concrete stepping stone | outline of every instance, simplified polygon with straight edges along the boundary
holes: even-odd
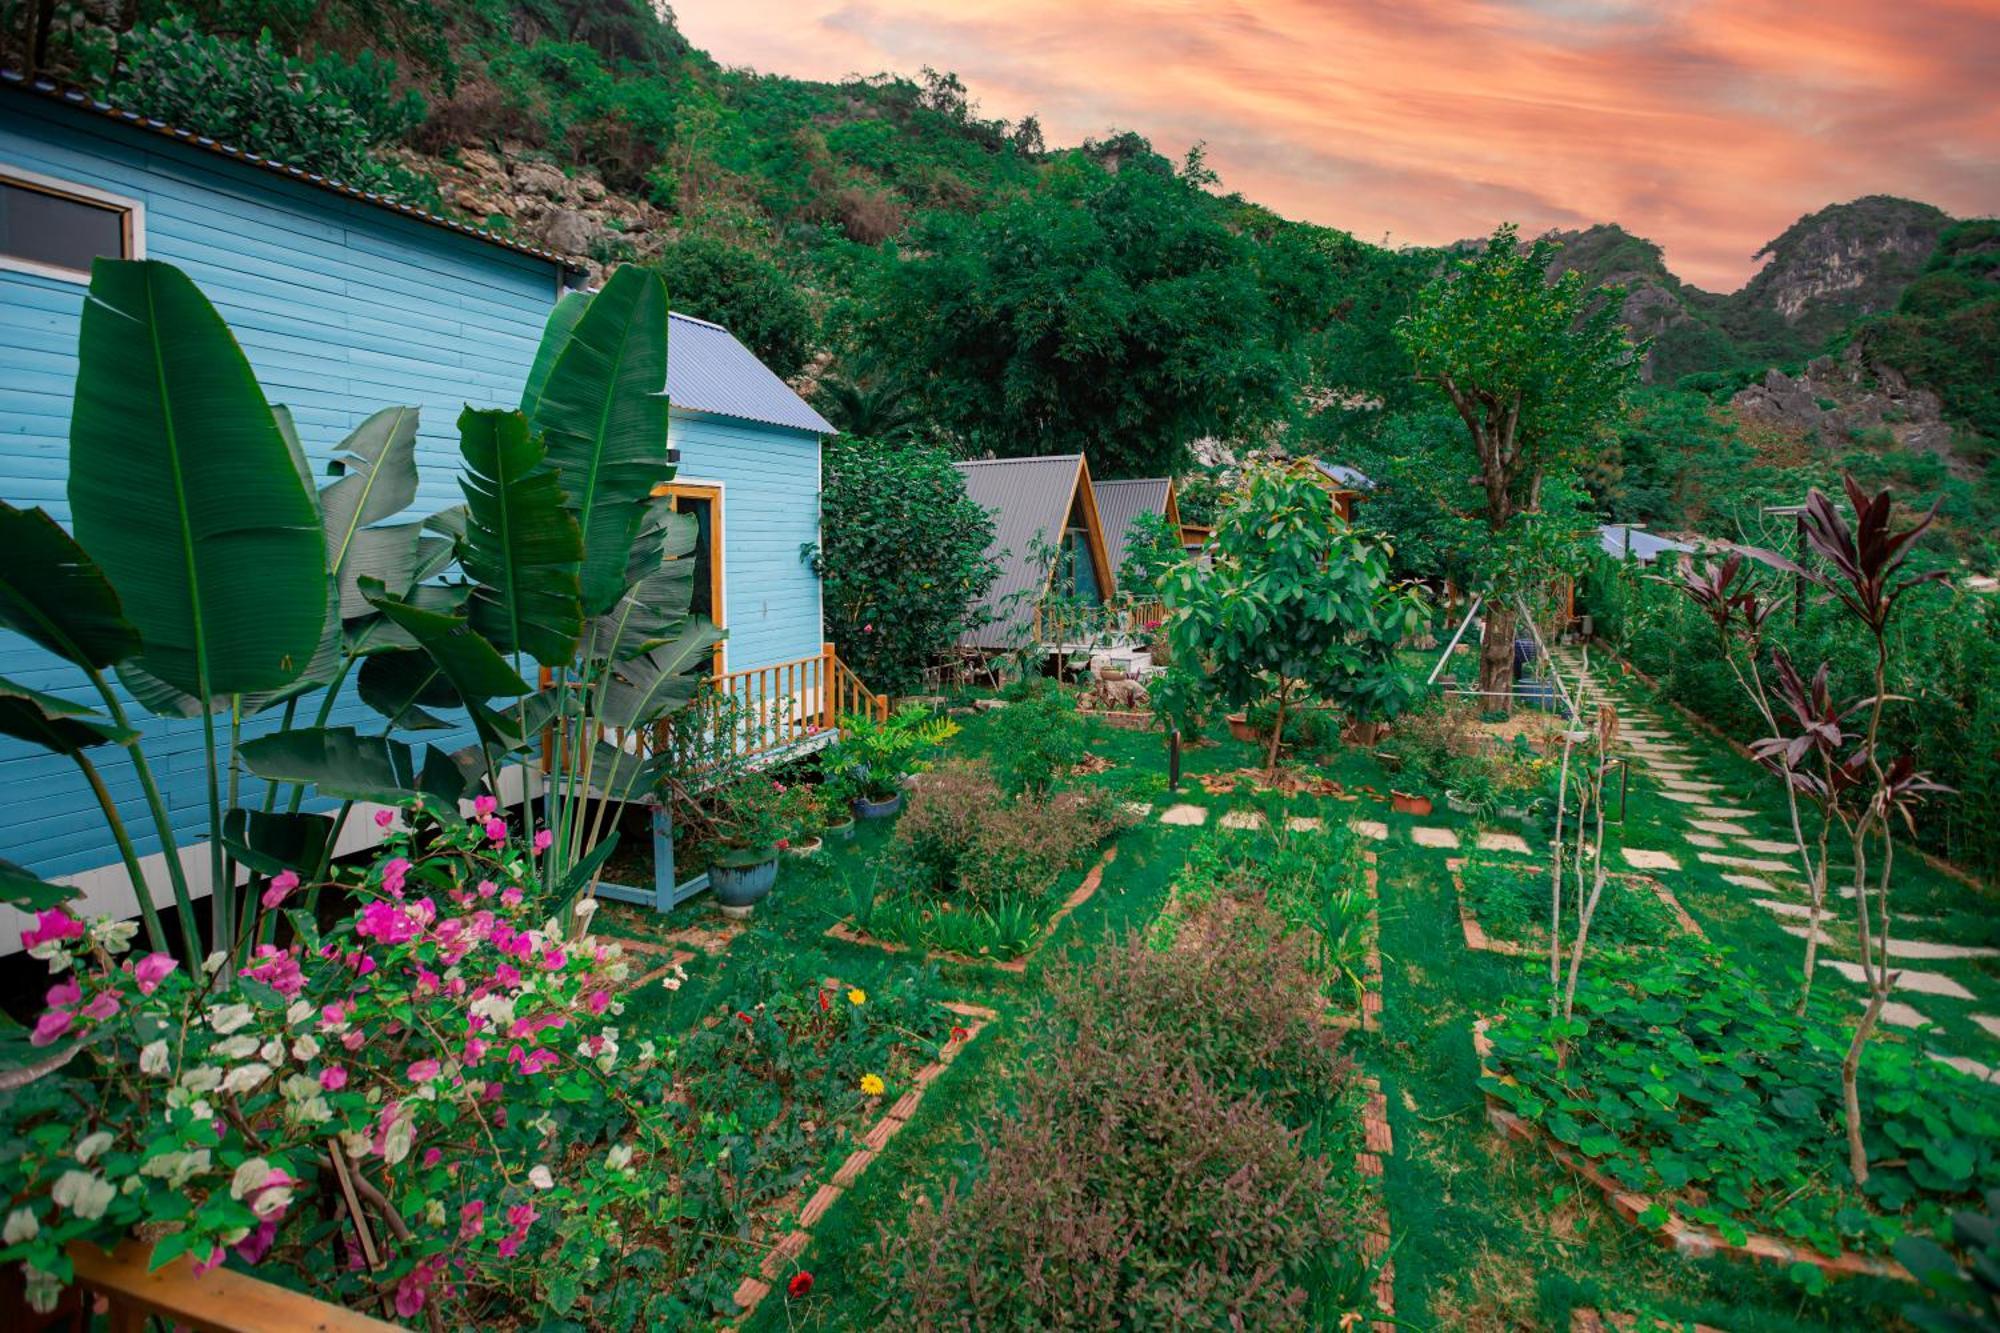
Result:
[[[1739,839],[1742,845],[1752,851],[1765,854],[1776,854],[1780,855],[1795,854],[1800,850],[1797,842],[1744,837]]]
[[[1128,814],[1137,819],[1143,819],[1150,816],[1154,808],[1152,804],[1127,801],[1122,804],[1122,809]]]
[[[1813,913],[1809,904],[1792,903],[1773,899],[1753,899],[1753,904],[1779,916],[1808,921]],[[1826,914],[1822,911],[1822,920]]]
[[[1929,1026],[1931,1021],[1912,1006],[1904,1002],[1891,1000],[1885,1003],[1880,1015],[1883,1022],[1906,1028],[1918,1028]],[[1861,1008],[1866,1009],[1866,1002],[1862,1001]]]
[[[1663,791],[1659,794],[1667,800],[1690,805],[1703,803],[1707,798],[1699,794],[1694,793],[1671,791]]]
[[[1891,989],[1971,1001],[1977,997],[1954,979],[1939,973],[1905,969],[1896,972],[1896,981]],[[1860,964],[1836,959],[1821,959],[1819,965],[1835,970],[1847,979],[1858,984],[1866,985],[1866,972]]]
[[[1234,830],[1249,830],[1265,828],[1265,819],[1261,812],[1233,810],[1224,813],[1219,823],[1222,828]]]
[[[1984,946],[1969,946],[1937,941],[1895,938],[1892,931],[1889,947],[1890,957],[1929,961],[1943,961],[2000,957],[2000,949]]]
[[[1697,809],[1695,813],[1703,818],[1727,820],[1742,820],[1755,819],[1759,817],[1758,811],[1740,807],[1712,805],[1706,805]]]
[[[1388,829],[1386,824],[1380,821],[1364,819],[1354,819],[1350,824],[1359,835],[1377,841],[1382,841],[1388,839]]]
[[[1460,844],[1457,834],[1451,829],[1421,826],[1411,828],[1411,838],[1417,845],[1429,848],[1456,849]]]
[[[1670,853],[1664,851],[1626,847],[1621,849],[1621,853],[1628,864],[1637,869],[1646,870],[1658,869],[1677,870],[1681,868],[1678,860]]]
[[[1980,1014],[1971,1014],[1970,1018],[1973,1023],[1992,1036],[2000,1039],[2000,1016]]]
[[[1725,873],[1721,877],[1725,882],[1760,893],[1772,893],[1777,891],[1777,887],[1769,881],[1755,876],[1733,873]]]
[[[1662,785],[1676,791],[1691,792],[1708,792],[1721,790],[1721,784],[1711,781],[1669,777],[1661,778]]]
[[[1494,831],[1479,831],[1476,836],[1476,845],[1480,850],[1510,852],[1522,855],[1531,855],[1530,849],[1524,839],[1519,835],[1511,833]]]
[[[1991,1067],[1969,1057],[1944,1055],[1938,1052],[1927,1052],[1930,1058],[1953,1068],[1981,1082],[1995,1082],[1996,1071]]]
[[[1795,869],[1790,863],[1767,859],[1751,858],[1703,851],[1699,856],[1702,861],[1712,864],[1732,867],[1748,870],[1781,873],[1789,873]]]
[[[1291,831],[1318,831],[1323,827],[1323,821],[1320,817],[1292,816],[1286,819],[1286,828]]]
[[[1750,831],[1741,825],[1726,820],[1699,818],[1691,818],[1687,821],[1692,827],[1711,833],[1747,837]]]
[[[1190,804],[1177,804],[1170,807],[1161,814],[1160,822],[1167,825],[1195,827],[1205,824],[1209,813],[1206,807]]]
[[[1670,779],[1685,779],[1696,770],[1692,764],[1678,762],[1642,761],[1644,770],[1651,777],[1661,780]]]
[[[1725,842],[1719,837],[1701,832],[1688,832],[1682,834],[1683,840],[1689,844],[1701,848],[1720,850],[1726,846]]]

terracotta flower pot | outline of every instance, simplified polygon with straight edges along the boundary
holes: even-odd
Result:
[[[1230,734],[1238,741],[1255,744],[1261,740],[1261,734],[1250,725],[1245,714],[1231,714],[1226,718]]]
[[[1430,815],[1434,808],[1432,799],[1428,796],[1392,790],[1391,797],[1392,808],[1395,812],[1422,817]]]

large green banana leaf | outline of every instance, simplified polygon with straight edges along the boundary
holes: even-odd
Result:
[[[306,876],[318,872],[335,832],[331,815],[234,808],[225,813],[223,838],[234,859],[267,876],[289,869]]]
[[[0,500],[0,604],[0,622],[73,664],[98,669],[114,666],[140,650],[138,633],[124,616],[115,591],[86,552],[43,509],[21,510]]]
[[[449,724],[427,712],[427,708],[457,708],[462,702],[446,676],[428,654],[419,650],[375,653],[365,659],[358,678],[358,692],[362,701],[386,718],[394,729],[433,730],[448,728]]]
[[[597,711],[598,719],[607,727],[630,730],[649,725],[686,704],[698,686],[710,651],[724,636],[707,620],[687,619],[675,639],[639,657],[616,663],[603,685]]]
[[[566,665],[573,659],[582,628],[577,566],[584,552],[578,524],[566,509],[556,474],[543,467],[543,444],[530,436],[526,418],[520,412],[482,411],[467,407],[460,417],[461,447],[467,470],[460,483],[466,498],[466,521],[459,554],[462,567],[475,584],[470,607],[471,624],[503,654],[524,652],[545,665]]]
[[[504,752],[510,747],[511,728],[484,701],[498,697],[511,698],[530,693],[531,688],[487,640],[474,631],[464,616],[433,611],[389,596],[378,584],[363,582],[370,601],[390,623],[406,633],[440,669],[457,693],[484,747]]]
[[[590,293],[572,290],[564,295],[551,311],[525,384],[521,408],[524,415],[533,420],[539,408],[542,393],[556,361],[569,342],[570,338],[590,303]]]
[[[45,881],[18,864],[0,858],[0,903],[32,914],[81,897],[81,890],[73,886]]]
[[[585,614],[606,613],[624,591],[631,544],[647,509],[652,486],[667,478],[668,401],[666,394],[668,308],[665,284],[657,273],[634,264],[619,269],[583,310],[554,359],[535,406],[530,424],[544,439],[549,464],[555,468],[584,538],[581,586]],[[545,339],[562,337],[553,320]]]
[[[655,510],[649,513],[634,544],[626,591],[606,614],[592,618],[586,629],[590,655],[606,661],[618,661],[650,651],[676,633],[691,608],[693,591],[693,562],[684,558],[694,548],[699,526],[693,516]]]
[[[0,677],[0,735],[15,737],[64,755],[107,743],[125,744],[137,734],[86,707]]]
[[[206,702],[220,695],[280,689],[304,671],[320,641],[328,590],[317,506],[241,349],[218,314],[186,276],[163,262],[98,259],[83,312],[69,457],[69,493],[77,538],[100,565],[143,642],[138,664],[153,677]]]
[[[416,496],[418,476],[414,453],[420,412],[415,406],[381,408],[361,423],[339,446],[332,467],[339,469],[339,477],[319,492],[318,499],[325,533],[328,573],[340,573],[358,536],[374,525],[405,510]]]
[[[321,796],[395,804],[419,798],[443,815],[452,815],[469,786],[467,773],[453,757],[435,747],[427,747],[420,765],[411,746],[388,737],[362,734],[352,727],[296,728],[244,741],[239,752],[247,768],[258,777],[283,783],[311,783]]]

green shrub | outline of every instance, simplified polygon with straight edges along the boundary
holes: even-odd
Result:
[[[666,280],[674,310],[723,325],[781,379],[796,377],[809,358],[817,338],[816,320],[796,280],[764,254],[697,232],[664,249],[655,264]]]
[[[1010,796],[1046,797],[1058,778],[1086,758],[1086,722],[1077,711],[1075,698],[1065,690],[1051,688],[1033,690],[995,715],[992,728],[992,761],[1000,786]]]

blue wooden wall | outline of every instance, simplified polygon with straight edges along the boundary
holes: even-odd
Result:
[[[420,489],[413,516],[460,501],[455,419],[467,401],[481,407],[514,406],[558,285],[556,266],[65,108],[10,95],[0,105],[0,162],[137,199],[145,205],[145,254],[186,270],[233,328],[271,401],[289,405],[317,471],[340,439],[373,409],[397,403],[421,406]],[[67,439],[82,284],[0,270],[0,495],[18,506],[41,505],[67,523]],[[0,854],[48,875],[69,873],[115,862],[114,850],[72,764],[0,739]],[[147,748],[183,836],[206,828],[198,723],[151,721]],[[0,632],[0,675],[83,699],[76,676],[21,638]],[[128,765],[111,756],[106,781],[128,809],[143,852],[158,850]],[[365,725],[374,715],[355,702],[334,719]]]
[[[675,409],[670,424],[670,442],[683,452],[676,480],[692,484],[709,483],[722,486],[725,661],[731,671],[786,662],[820,652],[823,642],[820,582],[800,557],[801,547],[819,540],[820,438],[802,431]]]

